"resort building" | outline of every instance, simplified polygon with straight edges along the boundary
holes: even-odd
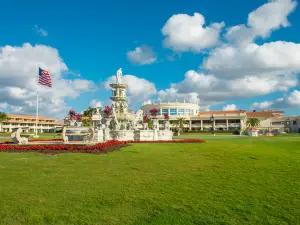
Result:
[[[232,131],[245,130],[247,118],[258,118],[260,121],[260,127],[257,128],[262,132],[270,131],[287,132],[300,132],[300,117],[283,117],[284,111],[274,111],[270,110],[257,112],[257,111],[248,112],[245,110],[212,111],[199,112],[199,104],[186,103],[186,102],[181,103],[175,102],[164,102],[159,103],[144,103],[141,108],[145,114],[151,115],[150,110],[154,108],[158,109],[158,114],[157,118],[159,119],[162,129],[163,127],[164,114],[168,114],[170,118],[170,125],[171,129],[175,130],[177,119],[182,116],[185,120],[184,131],[200,131],[223,130],[230,130]]]
[[[8,120],[0,124],[0,132],[11,132],[16,128],[22,128],[24,132],[35,132],[36,124],[36,116],[21,115],[7,114]],[[58,122],[53,119],[44,117],[39,115],[38,120],[38,131],[39,133],[48,132],[55,132],[57,128],[61,128],[64,124],[63,122]]]

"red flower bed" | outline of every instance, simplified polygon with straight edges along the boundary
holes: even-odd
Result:
[[[47,145],[18,145],[4,144],[0,145],[0,152],[38,152],[51,154],[64,153],[70,153],[68,152],[77,153],[87,153],[98,154],[105,153],[116,150],[119,150],[120,148],[129,145],[125,142],[118,141],[114,140],[111,140],[106,142],[93,145],[67,145],[63,144]]]
[[[124,141],[127,143],[202,143],[206,142],[204,140],[194,139],[175,139],[173,140],[165,140],[149,141]]]

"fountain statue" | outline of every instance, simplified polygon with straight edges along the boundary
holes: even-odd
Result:
[[[156,119],[153,128],[154,129],[144,129],[142,125],[143,117],[143,111],[139,109],[136,113],[132,113],[128,111],[128,106],[126,92],[127,87],[128,89],[128,84],[123,83],[122,78],[122,67],[116,71],[116,83],[109,84],[112,89],[112,95],[110,98],[112,102],[111,108],[107,106],[105,110],[98,108],[96,113],[92,117],[93,122],[94,134],[93,142],[101,142],[109,140],[146,140],[150,141],[157,140],[171,140],[173,135],[172,131],[168,127],[163,130],[159,130],[159,125]]]

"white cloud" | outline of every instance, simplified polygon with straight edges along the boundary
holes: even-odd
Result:
[[[162,33],[165,37],[164,42],[165,47],[173,49],[174,51],[183,52],[189,51],[196,52],[200,52],[204,49],[210,48],[215,46],[219,41],[219,35],[221,30],[225,24],[223,23],[214,23],[209,26],[204,27],[205,21],[204,16],[198,13],[194,13],[194,15],[192,16],[185,14],[177,14],[170,17],[162,29]]]
[[[225,106],[224,106],[222,110],[226,111],[233,110],[237,110],[237,106],[234,104],[229,104]]]
[[[43,37],[48,36],[48,32],[45,30],[41,28],[40,28],[36,25],[35,24],[33,28],[32,28],[38,35],[43,36]]]
[[[197,72],[193,70],[190,70],[185,73],[185,79],[181,82],[177,84],[172,84],[171,87],[178,89],[179,92],[184,92],[182,93],[189,92],[199,92],[199,90],[204,91],[210,91],[213,87],[215,84],[217,80],[213,75],[208,75],[201,73],[197,73]]]
[[[287,102],[288,105],[294,107],[300,107],[300,92],[299,90],[295,90],[286,98]]]
[[[127,97],[128,95],[128,103],[132,106],[137,105],[137,103],[147,100],[152,96],[156,94],[157,92],[154,83],[150,82],[149,81],[142,78],[139,78],[133,75],[125,75],[124,74],[122,83],[128,84]],[[115,76],[111,76],[104,82],[104,86],[106,90],[111,90],[109,84],[114,83],[116,82],[116,78]]]
[[[252,104],[251,108],[256,109],[264,109],[275,108],[273,109],[279,108],[283,109],[284,108],[299,108],[300,106],[300,91],[298,90],[294,90],[290,93],[285,95],[281,98],[279,98],[273,101],[255,102]]]
[[[176,101],[180,102],[184,102],[184,101],[193,103],[197,104],[199,102],[198,95],[199,94],[191,92],[189,93],[179,93],[177,89],[173,88],[169,88],[169,89],[159,91],[158,94],[158,99],[159,101],[168,102],[168,101],[172,102],[176,102]]]
[[[38,73],[38,66],[49,71],[52,80],[53,88],[49,88],[45,86],[39,86],[39,107],[40,115],[49,116],[57,118],[63,118],[69,108],[65,102],[65,98],[76,98],[83,92],[95,90],[95,84],[90,81],[82,79],[77,79],[69,80],[62,77],[63,73],[68,71],[68,68],[60,57],[57,49],[42,45],[37,45],[33,46],[29,44],[25,44],[19,47],[9,46],[0,47],[0,103],[7,104],[6,112],[18,113],[35,114],[36,108],[36,92]]]
[[[134,48],[136,49],[128,52],[127,53],[127,57],[130,62],[134,64],[138,64],[143,65],[150,64],[154,63],[157,59],[156,55],[153,51],[151,47],[146,45],[142,45],[142,46]]]
[[[102,102],[95,99],[93,99],[92,101],[91,99],[90,105],[94,108],[99,107],[103,107],[103,106]]]
[[[253,109],[268,109],[272,106],[273,102],[269,101],[265,101],[261,102],[254,102],[251,107]]]
[[[241,74],[254,74],[260,72],[264,72],[277,71],[283,73],[300,72],[300,44],[290,42],[278,41],[276,42],[266,43],[260,46],[254,43],[247,44],[246,46],[240,48],[233,46],[229,45],[225,45],[212,51],[207,59],[203,62],[203,68],[216,73],[220,72],[224,74],[232,74],[238,76]]]
[[[252,42],[255,38],[260,37],[265,38],[269,36],[271,32],[280,28],[281,27],[286,27],[290,25],[287,18],[290,13],[296,8],[297,2],[293,0],[272,0],[258,8],[252,12],[248,15],[248,19],[247,26],[242,24],[230,27],[224,37],[231,43],[242,45]]]

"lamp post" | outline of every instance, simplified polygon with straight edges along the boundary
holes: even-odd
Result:
[[[210,117],[210,120],[212,124],[212,135],[214,135],[214,123],[215,119],[213,115]]]

